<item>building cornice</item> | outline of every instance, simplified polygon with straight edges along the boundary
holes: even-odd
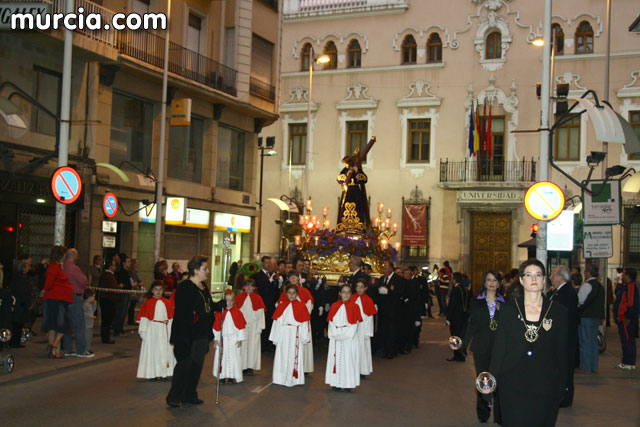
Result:
[[[413,65],[399,65],[375,67],[350,68],[331,70],[314,71],[314,78],[318,78],[324,75],[356,74],[361,73],[391,72],[413,70],[420,70],[444,68],[446,63],[442,62],[442,63],[419,64]],[[291,78],[308,77],[308,71],[297,71],[295,72],[285,72],[280,76],[283,78]]]

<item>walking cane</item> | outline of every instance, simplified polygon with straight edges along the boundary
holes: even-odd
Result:
[[[217,369],[218,371],[217,375],[216,394],[216,404],[219,405],[219,393],[220,379],[222,367],[223,347],[223,338],[224,316],[224,312],[225,308],[223,307],[221,314],[221,321],[220,338],[219,361]]]

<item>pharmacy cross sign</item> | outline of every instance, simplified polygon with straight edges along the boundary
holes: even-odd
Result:
[[[102,205],[105,216],[109,218],[113,218],[116,214],[118,210],[118,201],[116,195],[110,192],[109,192],[104,196]]]
[[[51,179],[51,188],[53,195],[58,202],[65,204],[70,204],[75,202],[79,197],[82,191],[82,182],[80,176],[76,170],[68,166],[57,168],[54,172]]]

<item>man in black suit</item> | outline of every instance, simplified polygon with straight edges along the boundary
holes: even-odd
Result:
[[[411,317],[409,307],[408,287],[405,279],[400,275],[395,273],[395,264],[391,261],[385,261],[383,268],[384,275],[381,279],[380,285],[385,285],[391,297],[394,312],[392,339],[394,351],[392,355],[403,354],[408,354],[407,347],[409,340]]]
[[[262,339],[262,349],[266,351],[272,348],[272,345],[268,338],[270,334],[272,323],[272,316],[275,310],[275,305],[279,297],[277,284],[274,281],[274,271],[276,267],[272,259],[268,256],[261,257],[262,269],[250,277],[255,281],[259,294],[263,300],[266,308],[265,317],[265,328],[262,332],[261,341]]]
[[[352,273],[347,279],[347,283],[349,283],[354,291],[355,293],[355,287],[358,280],[364,280],[367,285],[369,284],[370,280],[369,276],[363,271],[364,263],[361,258],[356,256],[351,256],[349,263],[349,268]]]
[[[571,362],[575,361],[575,354],[577,345],[578,333],[577,314],[578,298],[577,293],[570,282],[571,278],[570,270],[565,265],[555,267],[550,276],[550,280],[555,289],[548,294],[550,300],[555,301],[563,305],[567,310],[568,315],[567,340],[567,360]],[[567,389],[560,407],[572,407],[574,392],[574,368],[573,363],[567,363]]]
[[[398,277],[394,272],[395,267],[392,262],[385,262],[383,268],[384,275],[379,278],[376,284],[375,289],[374,301],[378,308],[378,327],[374,337],[374,352],[381,351],[383,358],[391,359],[397,355],[397,319],[399,307],[399,299],[396,292],[398,284],[397,283]]]
[[[448,305],[446,311],[447,323],[450,327],[451,336],[463,337],[465,333],[469,316],[470,304],[470,291],[462,283],[463,277],[460,272],[454,272],[451,279],[453,287],[451,293]],[[446,361],[454,361],[465,362],[465,356],[462,349],[454,350],[454,356]]]

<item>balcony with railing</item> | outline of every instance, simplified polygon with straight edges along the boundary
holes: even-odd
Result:
[[[91,30],[86,27],[82,29],[76,28],[75,32],[100,43],[115,48],[117,39],[117,32],[112,29],[106,30],[102,28],[98,30]],[[90,14],[99,14],[103,23],[108,23],[112,22],[114,12],[88,0],[74,0],[74,12],[80,8],[84,9],[83,14],[86,18]],[[44,1],[52,4],[51,14],[66,12],[65,11],[66,0],[53,0],[49,1]]]
[[[182,46],[176,43],[170,42],[169,51],[169,72],[193,81],[234,96],[237,96],[237,71],[214,60]],[[127,31],[118,32],[117,46],[120,53],[158,68],[164,68],[164,49],[165,39],[148,31]]]
[[[275,102],[275,87],[266,82],[250,76],[250,94],[257,96],[270,102]]]
[[[289,19],[294,19],[298,17],[312,17],[318,15],[322,15],[361,12],[375,13],[377,11],[383,11],[387,12],[394,9],[401,11],[408,9],[408,4],[406,0],[284,0],[283,14]]]
[[[536,162],[533,158],[529,160],[509,161],[493,158],[481,159],[467,159],[463,161],[452,162],[447,159],[440,161],[440,167],[439,186],[447,188],[484,187],[508,187],[525,188],[535,181],[536,171]]]

